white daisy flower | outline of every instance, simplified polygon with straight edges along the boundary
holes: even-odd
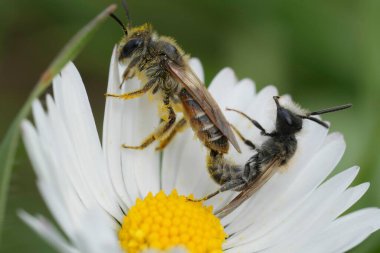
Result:
[[[344,252],[357,245],[380,227],[380,209],[368,208],[340,216],[350,207],[361,198],[368,188],[370,183],[349,187],[359,171],[359,167],[352,167],[326,180],[343,155],[345,147],[343,136],[338,133],[328,134],[328,130],[311,121],[305,121],[303,129],[298,136],[298,148],[286,170],[276,174],[251,198],[230,214],[220,220],[213,215],[211,210],[198,203],[186,201],[184,196],[192,194],[198,199],[219,188],[210,178],[206,169],[206,150],[189,129],[178,135],[162,153],[156,152],[153,145],[141,151],[122,149],[121,144],[137,145],[159,124],[157,109],[146,97],[125,101],[107,97],[103,129],[103,141],[101,145],[85,89],[80,76],[73,64],[69,63],[53,81],[54,99],[47,94],[47,113],[38,100],[33,104],[34,127],[28,120],[22,123],[23,138],[38,179],[37,184],[46,203],[64,235],[43,217],[20,213],[23,220],[60,252],[80,253],[128,252],[153,251],[170,249],[174,252],[292,252]],[[256,94],[254,83],[248,79],[238,81],[231,69],[226,68],[215,77],[209,89],[222,109],[228,107],[240,110],[254,118],[269,131],[274,129],[275,115],[275,104],[272,97],[278,93],[275,87],[268,86]],[[110,68],[108,93],[123,93],[142,86],[137,79],[128,80],[121,91],[118,86],[124,66],[120,66],[114,51]],[[256,144],[260,145],[266,138],[246,120],[235,113],[226,113],[227,118]],[[225,192],[205,202],[216,210],[222,207],[236,195],[232,192]],[[254,153],[241,144],[244,153],[238,154],[231,147],[229,157],[238,163],[245,163]],[[204,80],[203,70],[199,61],[192,58],[190,65],[199,77]],[[282,104],[292,105],[291,98],[286,96],[282,98]]]

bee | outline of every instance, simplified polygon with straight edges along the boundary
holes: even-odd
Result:
[[[240,192],[231,202],[217,212],[218,216],[223,217],[230,213],[250,197],[267,182],[278,169],[287,164],[297,150],[297,141],[296,136],[302,129],[304,119],[310,120],[315,122],[328,129],[328,124],[313,116],[337,111],[346,109],[352,106],[351,104],[343,105],[303,114],[299,114],[280,105],[278,96],[273,97],[277,107],[277,113],[274,131],[269,133],[259,123],[242,112],[232,109],[227,110],[236,112],[249,120],[254,126],[260,130],[262,135],[269,137],[260,147],[256,147],[251,141],[247,139],[233,126],[234,130],[242,141],[250,148],[257,152],[244,164],[234,164],[223,157],[223,154],[216,152],[218,151],[211,150],[208,157],[208,170],[213,180],[221,186],[218,190],[197,201],[204,201],[222,192],[229,190]]]
[[[123,148],[136,149],[144,149],[155,141],[160,141],[156,149],[161,150],[172,140],[175,135],[189,124],[199,139],[208,149],[217,151],[219,153],[227,153],[229,149],[229,141],[239,153],[240,149],[232,129],[218,105],[206,88],[189,66],[189,58],[172,38],[158,35],[149,23],[136,27],[131,27],[130,22],[126,28],[116,16],[110,15],[123,27],[124,35],[118,46],[118,53],[119,61],[128,64],[123,74],[123,82],[128,79],[136,77],[144,83],[142,89],[123,94],[106,94],[106,96],[122,99],[134,99],[148,93],[158,96],[163,103],[159,105],[161,122],[157,129],[151,134],[138,146],[131,146],[123,144]],[[177,112],[182,112],[184,116],[177,121]],[[128,21],[129,16],[127,11]]]

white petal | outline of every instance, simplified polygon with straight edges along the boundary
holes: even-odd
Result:
[[[162,170],[161,181],[162,188],[168,195],[175,187],[176,180],[177,178],[178,172],[181,168],[182,164],[187,164],[185,163],[189,161],[184,162],[182,157],[183,151],[183,147],[192,139],[194,135],[191,129],[187,129],[182,132],[173,139],[165,149],[163,153],[162,162]]]
[[[64,253],[79,253],[79,251],[74,248],[66,242],[66,241],[54,227],[52,224],[42,217],[34,217],[25,212],[21,211],[19,213],[20,218],[34,230],[59,252]]]
[[[47,180],[51,179],[52,177],[49,173],[49,169],[47,165],[46,166],[46,161],[42,151],[40,151],[40,146],[38,137],[37,133],[35,129],[29,121],[25,120],[24,120],[21,125],[22,134],[24,143],[32,164],[39,178],[41,178]],[[37,118],[34,119],[37,121]]]
[[[73,230],[70,212],[65,205],[64,196],[69,196],[71,188],[67,187],[67,191],[62,191],[63,182],[66,182],[61,178],[54,175],[54,165],[49,158],[46,154],[43,149],[44,146],[40,144],[36,131],[28,121],[24,121],[22,124],[22,131],[24,143],[37,175],[39,188],[42,195],[50,210],[58,223],[66,234],[70,234]],[[70,208],[75,208],[75,202],[71,202]]]
[[[121,218],[122,216],[118,203],[117,198],[114,193],[105,162],[94,120],[85,89],[79,73],[73,64],[69,63],[62,71],[60,79],[60,83],[54,82],[53,86],[56,99],[58,114],[60,115],[63,126],[67,131],[68,144],[73,151],[73,157],[76,161],[82,177],[83,182],[87,187],[98,203],[116,218]]]
[[[27,144],[27,148],[32,160],[36,158],[34,165],[38,178],[38,186],[48,206],[55,218],[67,235],[71,237],[73,227],[78,221],[78,215],[83,212],[84,208],[97,202],[117,218],[121,218],[121,212],[118,207],[118,202],[113,198],[113,190],[106,176],[106,169],[97,158],[102,159],[103,154],[101,150],[95,127],[86,95],[78,73],[76,72],[75,67],[69,64],[64,70],[61,76],[56,77],[54,81],[54,87],[59,106],[55,104],[51,96],[47,96],[47,104],[50,114],[46,116],[39,102],[34,102],[33,111],[38,128],[38,136],[30,124],[26,123],[23,124],[24,139]],[[93,131],[95,135],[72,136],[84,129],[89,132]],[[89,156],[93,156],[97,166],[91,162]],[[72,109],[67,108],[71,104],[76,107]],[[83,115],[78,115],[75,109],[83,113]],[[78,116],[76,123],[71,120]],[[70,86],[65,88],[61,86],[66,85]]]
[[[345,252],[357,245],[368,237],[372,233],[380,228],[380,210],[377,208],[367,208],[349,214],[342,217],[333,222],[328,228],[318,235],[311,238],[306,242],[304,241],[298,243],[302,243],[302,247],[297,247],[296,251],[287,250],[282,252],[308,252],[312,253],[323,252],[330,253],[341,252]]]
[[[201,81],[204,83],[204,73],[202,65],[199,59],[197,58],[192,58],[189,60],[189,64],[191,68],[200,80]]]
[[[79,162],[74,149],[68,132],[64,122],[54,102],[50,96],[47,97],[48,115],[48,122],[50,131],[46,133],[40,132],[41,135],[48,135],[40,140],[47,140],[50,136],[54,141],[51,145],[51,150],[46,152],[46,157],[52,157],[54,162],[57,166],[54,167],[56,173],[60,176],[59,179],[68,184],[66,187],[70,186],[74,188],[80,198],[85,206],[89,206],[96,202],[88,186],[84,177],[83,172],[80,168]],[[64,181],[68,180],[68,182]]]
[[[102,142],[107,166],[109,170],[111,179],[116,192],[121,199],[121,207],[125,210],[127,206],[133,206],[133,201],[129,196],[127,192],[126,185],[124,181],[123,170],[121,159],[121,152],[120,143],[122,128],[121,130],[122,123],[123,101],[115,99],[106,99],[104,119],[103,122],[103,140]],[[108,84],[107,93],[115,93],[119,91],[120,76],[118,62],[116,52],[117,54],[117,47],[115,46],[113,50],[110,66]]]
[[[226,104],[226,107],[241,111],[246,111],[247,107],[249,106],[251,102],[255,100],[255,85],[252,80],[248,79],[243,79],[235,85],[234,84],[233,90],[231,94],[226,94],[228,100]],[[234,124],[237,121],[242,119],[242,116],[234,112],[225,112],[225,108],[222,107],[220,108],[224,111],[228,121]]]
[[[87,253],[102,253],[106,252],[115,253],[122,253],[119,242],[117,236],[117,232],[114,227],[110,227],[108,220],[110,217],[101,210],[96,208],[90,208],[87,212],[83,214],[81,218],[81,222],[78,226],[76,233],[76,238],[75,242],[80,252]]]
[[[237,79],[232,69],[228,68],[225,68],[219,72],[214,78],[211,83],[208,89],[211,94],[218,103],[218,104],[220,108],[224,108],[227,106],[228,98],[228,94],[231,94],[233,90],[234,85],[237,83]]]
[[[322,185],[311,194],[304,202],[276,227],[260,238],[247,243],[251,239],[247,238],[241,240],[242,247],[236,247],[236,250],[247,251],[248,249],[254,251],[259,251],[272,246],[274,241],[281,244],[276,248],[280,249],[289,242],[302,240],[311,237],[320,230],[325,228],[333,220],[345,210],[340,206],[335,206],[341,203],[340,199],[344,194],[345,189],[349,186],[356,176],[358,172],[358,168],[354,167],[343,172],[337,175]]]
[[[269,132],[274,130],[276,115],[276,106],[274,102],[273,97],[278,95],[277,89],[273,86],[266,86],[256,95],[254,100],[246,107],[245,113],[250,116],[257,121]],[[248,129],[253,129],[257,136],[256,137],[255,144],[260,144],[264,138],[260,134],[258,129],[252,125],[249,121],[245,120],[245,124]]]
[[[108,119],[117,121],[121,118],[121,122],[115,122],[115,124],[120,124],[120,138],[111,144],[120,147],[122,168],[127,191],[133,203],[138,198],[144,197],[150,192],[155,193],[159,191],[160,177],[159,178],[160,168],[160,153],[155,151],[155,142],[151,145],[143,150],[132,150],[121,148],[121,144],[134,145],[139,145],[156,129],[159,124],[159,120],[157,104],[156,98],[152,101],[148,94],[143,95],[145,96],[129,100],[121,100],[114,98],[108,97],[107,100],[116,100],[115,103],[121,103],[120,110],[114,113],[113,118]],[[136,78],[130,79],[125,82],[122,91],[116,87],[121,81],[121,75],[118,84],[114,84],[114,93],[119,94],[125,93],[141,89],[144,85]],[[119,64],[119,73],[123,73],[126,66]]]
[[[175,187],[180,194],[189,194],[194,193],[196,198],[202,197],[204,192],[194,192],[196,186],[198,181],[203,177],[209,177],[207,173],[206,166],[206,157],[207,151],[205,147],[196,138],[193,133],[191,129],[188,129],[189,133],[185,135],[188,137],[186,141],[181,148],[182,151],[177,158],[179,163],[177,175],[175,183]],[[192,138],[189,136],[194,136]]]

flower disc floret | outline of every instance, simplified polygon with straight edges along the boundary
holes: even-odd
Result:
[[[162,190],[155,196],[150,192],[144,200],[138,199],[135,204],[123,219],[122,226],[119,232],[119,238],[122,248],[129,253],[137,253],[149,248],[164,250],[179,246],[186,248],[189,252],[198,253],[213,253],[222,252],[222,245],[227,236],[218,218],[213,215],[211,206],[207,207],[199,202],[194,202],[183,196],[179,196],[175,190],[170,195],[166,195]]]

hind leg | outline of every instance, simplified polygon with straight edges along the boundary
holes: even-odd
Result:
[[[176,115],[173,109],[170,105],[169,102],[169,98],[164,98],[164,104],[168,111],[168,119],[165,121],[161,122],[161,123],[156,131],[149,135],[140,145],[136,146],[131,146],[124,144],[123,143],[122,147],[130,149],[142,150],[148,146],[156,140],[159,140],[167,131],[171,129],[171,128],[175,122],[176,118]]]
[[[176,135],[177,133],[181,131],[187,127],[186,120],[183,118],[176,123],[170,132],[165,138],[161,139],[159,144],[156,148],[156,150],[163,150],[171,141]]]
[[[245,138],[237,128],[233,125],[231,125],[231,126],[241,140],[248,146],[252,149],[256,149],[256,146],[249,140]]]
[[[200,199],[191,200],[197,202],[201,201],[205,201],[215,196],[220,193],[230,190],[235,191],[240,191],[245,187],[247,182],[245,180],[241,179],[236,179],[229,181],[224,184],[216,191]]]
[[[194,200],[192,201],[204,201],[209,199],[213,197],[219,193],[230,190],[239,191],[244,188],[247,182],[244,177],[242,169],[237,165],[235,165],[224,159],[222,154],[215,151],[210,151],[208,158],[208,170],[213,180],[221,186],[218,190],[200,199]]]

